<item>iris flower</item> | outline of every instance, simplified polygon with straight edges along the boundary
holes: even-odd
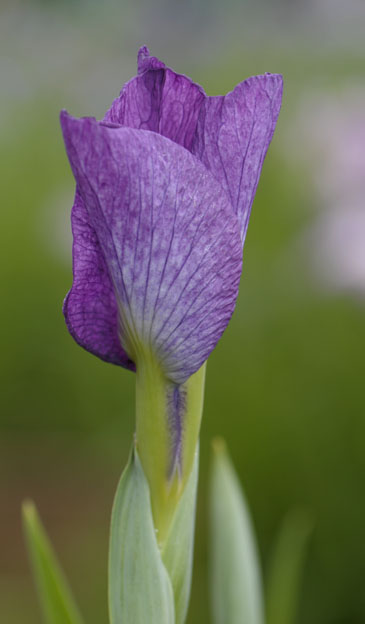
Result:
[[[207,97],[200,85],[168,68],[144,47],[138,53],[138,75],[126,84],[101,122],[90,118],[74,119],[65,112],[61,112],[61,122],[67,151],[77,186],[72,214],[74,282],[65,300],[64,312],[69,332],[80,345],[103,360],[134,370],[138,364],[139,350],[149,346],[158,359],[167,377],[177,384],[183,383],[201,366],[217,343],[228,323],[235,305],[241,271],[242,251],[252,204],[264,158],[273,134],[281,103],[282,79],[280,75],[267,74],[247,79],[225,96]]]
[[[169,475],[181,470],[186,395],[184,388],[190,377],[201,368],[223,333],[234,310],[242,267],[242,252],[252,204],[264,158],[273,134],[281,103],[282,79],[280,75],[267,74],[250,78],[239,84],[228,95],[210,97],[188,77],[176,73],[142,47],[138,55],[138,75],[128,82],[101,122],[91,118],[76,119],[62,111],[61,122],[67,152],[76,182],[76,194],[72,211],[73,245],[73,285],[65,300],[64,312],[69,332],[81,346],[102,359],[132,370],[142,370],[146,361],[157,363],[161,376],[166,380],[170,442]]]

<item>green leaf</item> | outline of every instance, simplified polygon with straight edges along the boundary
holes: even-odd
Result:
[[[57,561],[51,545],[43,527],[34,504],[26,501],[23,505],[23,526],[34,577],[41,604],[45,622],[49,624],[82,624],[82,619],[74,602],[65,577]]]
[[[186,617],[189,603],[192,572],[195,520],[196,498],[197,492],[199,461],[199,455],[197,449],[192,471],[183,494],[178,504],[169,534],[166,542],[162,551],[162,558],[171,579],[175,602],[175,610],[176,624],[184,624]]]
[[[170,579],[162,561],[156,538],[151,507],[149,487],[136,450],[134,449],[118,486],[112,512],[109,558],[109,611],[111,624],[175,624],[173,594]]]
[[[272,551],[268,572],[267,581],[266,603],[267,609],[267,624],[294,624],[297,612],[302,577],[308,543],[314,525],[312,515],[307,511],[298,509],[289,512],[284,521],[277,539]]]
[[[227,454],[224,442],[219,440],[214,443],[213,449],[214,453],[213,460],[211,483],[210,515],[211,523],[211,599],[213,624],[264,624],[264,606],[263,602],[260,569],[254,533],[248,508],[232,465]]]

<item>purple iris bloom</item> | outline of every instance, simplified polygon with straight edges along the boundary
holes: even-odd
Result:
[[[104,360],[134,370],[146,349],[153,353],[167,378],[175,384],[181,384],[200,368],[218,342],[234,310],[241,271],[243,246],[253,200],[264,158],[275,128],[282,98],[282,79],[280,75],[267,74],[249,78],[225,96],[207,97],[200,86],[168,68],[144,47],[138,53],[138,75],[126,84],[101,122],[91,118],[74,119],[65,112],[60,115],[67,152],[76,181],[76,194],[72,211],[73,245],[73,285],[65,300],[64,312],[69,332],[81,346]]]

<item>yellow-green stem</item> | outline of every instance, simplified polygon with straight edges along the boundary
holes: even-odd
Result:
[[[192,469],[199,435],[204,398],[205,364],[181,386],[177,386],[167,379],[158,363],[151,353],[144,353],[137,363],[136,384],[136,442],[140,459],[150,487],[152,509],[158,542],[162,548],[166,539],[177,504],[184,489]],[[171,426],[171,397],[175,390],[183,399],[183,406],[180,413],[182,430],[180,459],[178,467],[171,463],[173,440]]]

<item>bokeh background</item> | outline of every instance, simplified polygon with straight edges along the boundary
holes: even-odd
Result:
[[[365,6],[363,0],[251,0],[205,0],[34,1],[1,0],[0,19],[1,324],[0,521],[0,621],[9,624],[36,624],[40,618],[21,535],[20,506],[25,496],[34,498],[68,575],[88,624],[107,623],[106,574],[109,518],[114,491],[129,450],[134,424],[134,375],[100,361],[77,347],[66,331],[61,310],[62,300],[71,283],[71,240],[69,218],[74,185],[62,143],[57,114],[64,106],[73,114],[101,117],[126,80],[135,74],[136,49],[143,43],[170,65],[201,83],[209,94],[225,93],[246,76],[267,71],[284,73],[285,83],[283,108],[257,192],[244,253],[244,268],[238,305],[229,328],[210,359],[201,442],[201,467],[194,581],[188,624],[209,622],[207,579],[207,490],[211,438],[217,434],[225,437],[251,507],[265,576],[281,521],[291,509],[306,509],[315,522],[308,548],[297,617],[297,624],[359,624],[365,622],[365,387],[364,383],[365,301]]]

